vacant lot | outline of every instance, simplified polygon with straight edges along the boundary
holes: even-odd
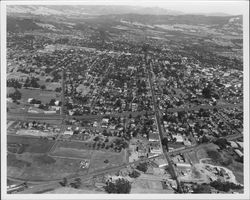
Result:
[[[54,141],[37,138],[31,138],[31,137],[8,135],[7,138],[7,143],[11,143],[26,144],[26,148],[25,148],[24,152],[39,153],[44,153],[48,152],[50,148],[51,148],[54,143]]]

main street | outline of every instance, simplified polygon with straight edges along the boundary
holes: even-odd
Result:
[[[157,105],[155,97],[155,92],[153,87],[152,78],[152,67],[151,63],[148,64],[145,57],[146,68],[147,67],[149,81],[152,97],[153,104],[154,108],[157,125],[160,138],[160,142],[162,141],[163,137],[162,129],[161,124],[159,113],[160,112]],[[170,158],[168,153],[161,145],[164,156],[168,163],[169,168],[170,172],[171,175],[174,180],[176,180],[176,184],[177,182],[179,192],[182,193],[182,188],[178,179],[178,177],[174,166],[173,166],[171,158]]]

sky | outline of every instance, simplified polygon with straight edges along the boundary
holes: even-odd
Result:
[[[194,13],[223,13],[231,15],[240,15],[244,12],[249,14],[249,0],[66,0],[68,1],[58,0],[49,1],[43,0],[25,0],[29,4],[41,4],[41,2],[45,4],[56,4],[54,3],[63,4],[74,4],[93,5],[128,5],[133,6],[154,7],[158,7],[172,10],[179,11],[189,14]],[[17,2],[19,3],[24,1],[21,0],[4,0],[12,3]]]

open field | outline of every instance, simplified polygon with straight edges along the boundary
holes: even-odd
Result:
[[[32,181],[48,180],[61,179],[64,177],[74,174],[79,172],[80,169],[81,173],[81,174],[86,173],[87,173],[87,170],[81,169],[79,167],[79,160],[68,159],[54,158],[51,157],[46,155],[25,153],[24,154],[18,155],[15,157],[10,158],[8,161],[10,163],[8,166],[8,176],[17,178],[26,179]],[[11,163],[19,162],[28,163],[32,163],[28,166],[21,165],[14,165]],[[16,160],[20,160],[20,161],[16,161]]]
[[[91,155],[91,151],[89,150],[85,150],[83,149],[81,150],[73,148],[56,147],[54,151],[51,154],[51,156],[62,157],[68,157],[83,159],[90,159]]]
[[[127,154],[124,150],[119,153],[111,152],[107,152],[95,150],[88,150],[86,147],[86,143],[78,142],[60,142],[51,153],[51,156],[62,157],[85,159],[90,159],[90,162],[89,171],[92,172],[96,170],[105,169],[109,167],[118,166],[123,164],[127,162]],[[108,163],[104,163],[105,160],[108,160]]]
[[[91,157],[89,169],[89,172],[92,172],[98,170],[105,169],[111,167],[118,166],[126,163],[125,151],[121,151],[120,153],[116,153],[97,151],[93,151],[93,153]],[[108,160],[108,163],[104,163],[105,160]]]
[[[24,152],[39,153],[44,153],[48,152],[51,147],[54,143],[54,141],[41,139],[40,138],[26,137],[20,136],[8,135],[7,138],[7,143],[11,143],[26,144],[26,148],[25,148]]]

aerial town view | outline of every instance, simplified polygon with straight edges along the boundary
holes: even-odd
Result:
[[[202,193],[209,194],[244,194],[243,97],[243,15],[217,15],[187,14],[177,11],[154,7],[103,5],[7,5],[6,53],[7,57],[7,77],[7,194],[108,194],[112,193],[141,194],[149,193],[160,194]]]

